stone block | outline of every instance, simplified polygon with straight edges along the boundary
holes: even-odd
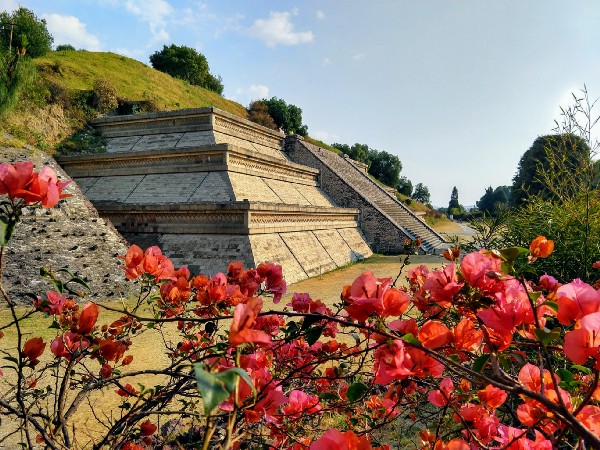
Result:
[[[312,232],[308,231],[298,232],[280,233],[281,238],[299,263],[308,277],[317,276],[332,270],[336,268],[336,264],[329,256],[326,251]]]
[[[185,132],[176,145],[177,148],[215,145],[216,143],[212,132],[208,130],[207,131]]]
[[[114,176],[102,177],[95,182],[86,192],[86,197],[93,202],[95,201],[110,202],[125,202],[129,196],[144,177],[143,175],[136,175],[134,176]]]
[[[232,188],[227,176],[227,172],[210,172],[202,182],[190,196],[187,201],[191,203],[206,202],[229,202],[234,200],[235,198]]]
[[[354,252],[348,245],[336,229],[331,230],[315,230],[313,233],[325,250],[329,256],[335,263],[337,267],[342,267],[353,261]]]
[[[167,148],[171,148],[175,147],[183,135],[183,133],[163,133],[165,134],[148,135],[144,136],[133,146],[132,151],[138,151],[155,150]]]
[[[106,150],[109,153],[127,152],[132,150],[135,145],[142,137],[138,135],[139,136],[134,136],[120,137],[110,138],[107,143]]]
[[[251,201],[273,203],[282,203],[282,201],[274,191],[270,188],[268,184],[263,178],[239,173],[230,172],[229,177],[236,201],[241,201],[245,199]]]
[[[141,204],[165,204],[172,203],[177,204],[187,202],[194,194],[208,175],[208,173],[201,173],[179,174],[156,174],[146,175],[126,199],[126,203]]]
[[[282,265],[284,278],[288,284],[294,283],[307,278],[308,276],[293,254],[285,244],[280,235],[276,234],[265,234],[261,235],[254,235],[250,236],[250,243],[253,255],[254,261],[253,265],[256,266],[263,262],[273,262]]]

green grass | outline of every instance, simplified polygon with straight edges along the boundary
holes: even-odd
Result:
[[[185,82],[158,71],[136,60],[112,53],[104,52],[72,51],[50,52],[46,56],[34,59],[36,67],[45,80],[69,91],[91,90],[96,79],[106,79],[115,87],[120,98],[132,101],[149,100],[156,100],[160,110],[170,110],[213,106],[236,115],[246,118],[247,114],[245,107],[238,103],[226,99],[213,92],[197,86],[193,86]]]

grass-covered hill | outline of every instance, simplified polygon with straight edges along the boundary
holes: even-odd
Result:
[[[112,53],[81,51],[55,51],[33,60],[37,74],[24,90],[17,108],[0,122],[0,131],[5,131],[16,137],[18,142],[9,142],[14,145],[26,143],[51,151],[64,140],[83,128],[88,120],[99,114],[94,101],[94,89],[99,80],[108,84],[119,104],[138,105],[157,111],[213,106],[241,117],[248,117],[244,106],[224,98],[213,92],[172,77],[133,59]]]

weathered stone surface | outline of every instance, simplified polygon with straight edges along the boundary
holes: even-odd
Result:
[[[124,282],[123,272],[116,254],[125,254],[127,247],[124,241],[111,224],[98,216],[97,212],[81,192],[75,183],[71,183],[65,190],[74,196],[63,200],[53,209],[27,208],[11,240],[6,247],[4,264],[3,281],[9,292],[17,296],[19,301],[28,301],[21,294],[28,292],[37,294],[53,290],[51,284],[39,278],[39,270],[43,266],[53,271],[65,267],[77,272],[91,287],[94,294],[93,299],[100,300],[115,297],[131,288],[130,284]],[[45,165],[51,166],[63,180],[69,178],[51,157],[38,150],[28,149],[0,148],[0,162],[13,163],[17,161],[32,160],[38,170]]]
[[[291,232],[289,233],[283,233],[280,235],[288,248],[302,267],[306,274],[310,277],[320,275],[336,268],[337,266],[312,232]]]

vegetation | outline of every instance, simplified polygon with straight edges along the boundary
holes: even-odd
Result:
[[[408,197],[411,197],[413,192],[413,187],[412,183],[408,178],[404,177],[400,177],[396,188],[398,192]]]
[[[27,54],[30,58],[36,58],[44,55],[51,50],[53,39],[47,28],[45,19],[38,19],[32,11],[23,7],[20,7],[10,15],[7,11],[0,12],[0,49],[2,52]]]
[[[248,119],[253,122],[271,129],[275,130],[279,130],[279,129],[269,112],[268,105],[261,101],[254,101],[249,105],[248,110]]]
[[[511,188],[508,186],[499,186],[494,189],[490,186],[485,191],[484,195],[476,203],[478,210],[485,214],[495,216],[506,210],[511,205]]]
[[[274,97],[270,99],[263,99],[258,101],[266,106],[268,113],[271,117],[276,125],[276,129],[281,129],[287,134],[297,134],[303,136],[308,136],[308,127],[302,123],[302,110],[295,105],[286,103],[285,100]]]
[[[60,44],[62,45],[57,45],[55,51],[59,52],[62,51],[74,51],[76,50],[75,47],[69,44]]]
[[[555,199],[560,201],[565,196],[572,196],[579,185],[581,180],[573,180],[573,174],[585,176],[585,170],[590,164],[590,149],[584,138],[573,133],[565,132],[552,135],[539,136],[529,149],[524,153],[519,162],[517,173],[513,179],[512,192],[512,199],[516,205],[523,205],[531,196],[537,196],[546,200]],[[575,182],[570,189],[564,190],[568,186],[563,182],[558,183],[554,179],[550,184],[546,178],[550,173],[553,178],[562,178]],[[562,191],[558,192],[551,187],[560,184]]]
[[[172,43],[169,47],[163,45],[163,49],[152,54],[149,58],[153,68],[177,78],[188,82],[192,85],[199,86],[221,95],[224,88],[220,75],[216,77],[210,73],[209,65],[204,55],[198,53],[195,49],[185,46],[178,46]]]
[[[412,196],[413,199],[425,204],[429,204],[430,202],[430,193],[428,187],[426,186],[422,183],[418,183],[415,187]]]
[[[263,311],[267,297],[276,305],[287,291],[281,266],[267,262],[247,271],[239,262],[230,264],[226,274],[192,276],[186,267],[177,268],[157,247],[130,247],[121,262],[127,279],[138,284],[140,296],[123,308],[89,302],[82,307],[74,301],[80,288],[91,289],[75,273],[41,271],[53,290],[32,294],[33,304],[22,311],[3,284],[2,260],[25,207],[53,208],[62,197],[65,184],[47,167],[36,173],[30,161],[0,167],[0,298],[9,315],[0,323],[3,364],[0,374],[1,440],[13,439],[22,448],[144,450],[148,448],[209,449],[342,449],[383,450],[391,444],[380,430],[392,424],[400,438],[416,434],[424,449],[517,448],[600,448],[599,360],[596,332],[600,318],[600,296],[594,288],[578,280],[562,285],[548,275],[529,283],[523,275],[537,273],[537,262],[551,257],[555,243],[539,235],[526,247],[460,254],[458,247],[443,252],[448,264],[433,271],[422,265],[408,272],[408,289],[397,288],[391,278],[378,278],[367,270],[341,291],[340,302],[333,309],[306,293],[293,295],[288,308]],[[141,345],[159,345],[168,357],[147,367],[136,366]],[[28,334],[23,327],[27,318],[49,325]],[[79,410],[90,407],[84,427],[76,418]],[[405,241],[407,255],[415,251],[420,242]],[[106,324],[103,309],[118,314]],[[92,398],[101,397],[102,411],[92,405]]]

